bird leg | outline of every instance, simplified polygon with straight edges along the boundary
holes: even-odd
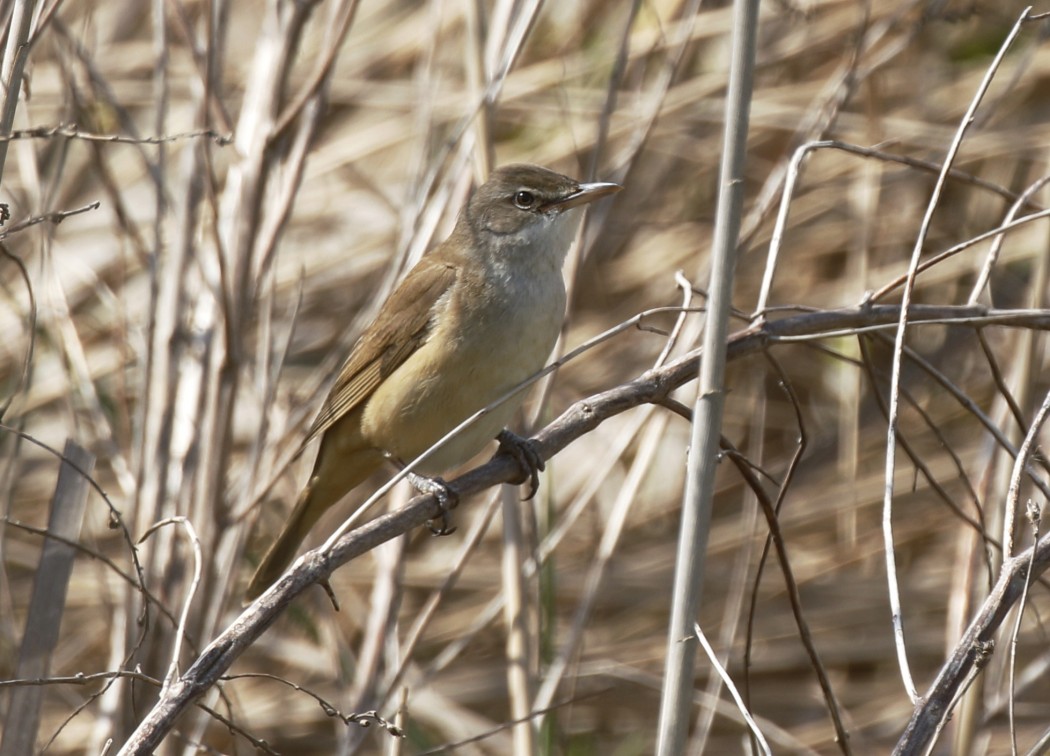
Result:
[[[428,522],[428,527],[435,536],[447,536],[455,532],[456,526],[450,526],[448,521],[449,511],[457,505],[459,500],[458,494],[450,488],[446,482],[440,477],[429,477],[409,472],[407,478],[410,484],[421,494],[429,494],[434,496],[441,510],[441,514]]]
[[[520,484],[528,481],[529,487],[525,500],[533,498],[538,491],[539,483],[539,473],[545,469],[545,464],[535,444],[532,440],[521,437],[504,428],[497,437],[500,448],[499,452],[507,454],[516,460],[522,471],[522,478],[516,482]]]

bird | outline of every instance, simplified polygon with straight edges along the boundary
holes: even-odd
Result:
[[[286,571],[302,542],[321,516],[386,463],[409,463],[469,417],[542,369],[560,333],[567,298],[561,267],[577,231],[580,207],[621,190],[621,185],[609,182],[584,183],[540,166],[513,163],[496,169],[466,202],[448,238],[421,257],[380,308],[351,351],[299,450],[321,439],[312,472],[284,526],[259,563],[245,594],[249,601],[258,597]],[[434,476],[467,461],[493,440],[517,439],[503,428],[524,399],[520,391],[450,439],[427,459],[420,472]]]

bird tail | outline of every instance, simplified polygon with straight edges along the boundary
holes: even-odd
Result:
[[[274,583],[285,571],[293,561],[300,545],[312,528],[326,511],[379,467],[383,459],[377,452],[364,451],[342,457],[336,449],[326,449],[323,443],[318,460],[310,480],[299,496],[290,516],[279,535],[267,551],[252,577],[246,592],[246,601],[253,601]]]
[[[284,526],[281,532],[271,545],[257,568],[249,584],[246,594],[247,601],[253,601],[280,577],[291,563],[300,545],[324,510],[317,507],[311,507],[313,480],[301,492],[291,516]]]

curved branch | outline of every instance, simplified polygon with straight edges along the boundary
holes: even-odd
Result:
[[[1028,580],[1037,578],[1050,567],[1050,534],[1046,534],[1031,548],[1004,563],[999,579],[986,599],[926,695],[920,699],[913,712],[912,717],[893,752],[897,756],[926,753],[950,715],[959,698],[994,653],[998,629],[1008,617],[1010,610],[1020,597]]]
[[[236,659],[277,620],[282,610],[300,593],[312,584],[326,581],[337,568],[380,545],[441,515],[441,508],[433,495],[417,496],[400,509],[381,516],[345,534],[328,550],[316,549],[303,555],[287,573],[246,610],[205,649],[189,669],[170,685],[119,752],[121,756],[153,753],[179,715],[222,677]],[[633,380],[574,403],[534,438],[536,450],[545,461],[613,416],[643,404],[665,404],[670,393],[696,377],[701,353],[697,349],[662,367],[650,370]],[[900,306],[879,304],[825,311],[812,311],[754,325],[729,337],[726,359],[735,360],[759,351],[773,343],[816,339],[861,330],[894,328],[899,318]],[[980,306],[955,306],[913,305],[909,309],[909,326],[913,328],[926,324],[973,326],[1008,326],[1050,331],[1050,310],[997,310]],[[488,462],[448,483],[461,499],[501,483],[519,480],[522,472],[514,458],[499,453]],[[988,598],[1014,601],[1017,594],[1001,589]],[[1040,546],[1044,561],[1050,560],[1050,536]],[[1015,559],[1011,564],[1014,571],[1020,570]],[[954,667],[948,665],[942,678]]]

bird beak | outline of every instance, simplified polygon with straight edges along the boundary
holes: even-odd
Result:
[[[539,210],[543,211],[556,210],[561,212],[577,206],[592,202],[600,198],[619,192],[623,187],[619,184],[607,182],[581,183],[576,191],[560,199],[554,200],[543,205]]]

